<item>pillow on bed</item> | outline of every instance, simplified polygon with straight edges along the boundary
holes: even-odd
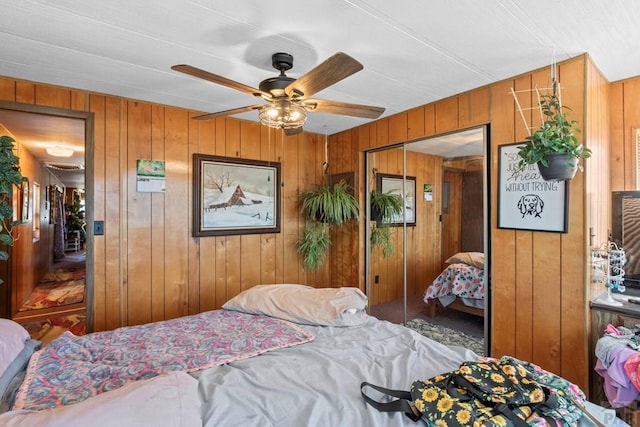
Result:
[[[100,394],[73,405],[38,411],[10,411],[0,415],[0,425],[8,427],[27,427],[38,426],[57,427],[80,426],[122,427],[129,426],[202,426],[200,414],[200,400],[198,396],[198,381],[181,370],[160,375],[150,379],[131,382],[117,389]]]
[[[459,252],[447,259],[444,263],[450,264],[461,263],[473,266],[482,269],[484,268],[484,254],[480,252]]]
[[[292,284],[277,284],[275,285],[258,285],[244,291],[225,303],[222,307],[229,310],[239,311],[252,314],[262,314],[301,324],[327,326],[354,326],[364,323],[368,317],[365,311],[368,298],[357,288],[353,287],[331,288],[315,288],[304,285]]]
[[[0,399],[4,396],[14,377],[25,369],[31,356],[40,346],[40,341],[31,340],[29,334],[24,327],[13,321],[8,319],[0,319]]]
[[[4,373],[7,368],[16,357],[23,349],[25,341],[30,338],[29,334],[26,329],[19,324],[9,319],[0,319],[0,376]]]

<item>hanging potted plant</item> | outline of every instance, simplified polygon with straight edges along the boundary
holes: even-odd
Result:
[[[528,165],[537,164],[543,179],[555,181],[568,180],[573,178],[578,168],[583,169],[579,161],[590,157],[592,151],[579,142],[575,134],[581,130],[575,126],[579,123],[575,120],[569,120],[565,111],[570,109],[561,105],[559,98],[555,95],[542,95],[538,93],[539,104],[543,117],[543,121],[540,127],[531,135],[525,138],[527,142],[519,148],[519,166],[522,170]]]
[[[12,232],[14,226],[20,223],[20,221],[13,221],[13,216],[12,199],[14,186],[19,187],[22,182],[22,176],[19,170],[19,158],[13,153],[15,140],[9,136],[4,135],[0,137],[0,243],[3,245],[12,246],[16,238]],[[0,260],[8,260],[8,252],[0,249]]]
[[[391,233],[392,229],[389,225],[392,219],[402,215],[403,205],[403,201],[401,196],[397,194],[392,194],[391,192],[383,193],[373,189],[370,194],[371,227],[370,234],[370,243],[372,247],[379,246],[382,250],[383,257],[387,258],[393,255],[394,251],[394,246],[391,240]]]
[[[307,221],[302,236],[297,242],[298,252],[302,255],[304,263],[309,270],[315,270],[323,264],[326,257],[326,252],[331,243],[330,230],[332,226],[339,225],[349,220],[358,218],[359,212],[359,204],[347,182],[343,180],[333,185],[317,185],[312,189],[302,192],[298,198],[299,207],[305,214]]]
[[[373,189],[370,194],[370,201],[371,219],[379,223],[384,220],[389,221],[393,218],[401,215],[403,206],[402,197],[398,194],[392,194],[392,192],[388,192],[384,193]]]

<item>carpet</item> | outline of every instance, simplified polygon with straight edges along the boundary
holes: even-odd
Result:
[[[85,278],[85,270],[81,269],[73,271],[59,270],[47,273],[34,289],[26,301],[19,309],[19,311],[35,310],[60,306],[83,302],[84,298]]]
[[[15,320],[19,323],[28,331],[31,338],[40,341],[44,344],[47,344],[59,336],[65,331],[69,331],[75,335],[84,335],[86,331],[85,313],[76,313],[63,316],[54,317],[40,321]]]
[[[422,319],[417,318],[409,321],[406,324],[407,327],[429,338],[446,345],[451,345],[464,347],[470,349],[480,356],[484,355],[484,340],[446,327],[430,323]]]

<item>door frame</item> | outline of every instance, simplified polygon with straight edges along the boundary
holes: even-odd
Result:
[[[93,232],[94,212],[94,172],[93,168],[94,156],[94,113],[76,110],[54,107],[0,100],[0,109],[21,112],[53,116],[64,118],[84,120],[85,162],[85,198],[86,240],[87,245],[86,252],[85,296],[86,304],[86,325],[87,331],[93,331],[93,323],[94,309],[93,305],[94,297],[94,236]]]

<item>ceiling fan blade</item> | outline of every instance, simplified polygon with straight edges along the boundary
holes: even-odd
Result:
[[[307,99],[302,102],[302,105],[307,111],[323,113],[345,115],[373,119],[378,118],[385,110],[385,108],[380,107],[348,103],[318,99]]]
[[[171,69],[191,76],[209,81],[224,86],[255,96],[270,100],[272,95],[252,87],[229,79],[207,71],[185,64],[171,66]]]
[[[303,132],[303,128],[301,125],[300,127],[294,128],[285,128],[284,131],[285,135],[289,136],[293,136],[299,134]]]
[[[193,117],[193,119],[198,120],[205,120],[220,117],[228,116],[242,113],[258,109],[262,107],[262,105],[252,105],[248,106],[242,107],[226,110],[214,113],[210,113]]]
[[[338,52],[314,68],[297,79],[284,89],[288,96],[293,97],[297,96],[302,97],[309,97],[318,92],[363,69],[363,65],[355,59],[344,53]]]

